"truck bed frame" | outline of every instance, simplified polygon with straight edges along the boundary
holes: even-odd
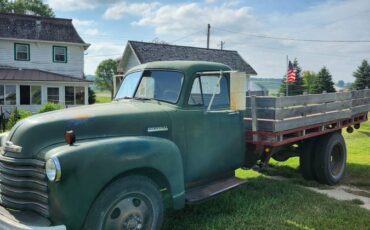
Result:
[[[331,132],[352,126],[358,128],[359,124],[368,120],[368,111],[370,111],[370,89],[339,93],[328,93],[309,95],[275,97],[257,96],[249,96],[246,98],[247,102],[247,106],[244,119],[246,130],[246,142],[254,145],[274,147],[296,142],[301,140]]]

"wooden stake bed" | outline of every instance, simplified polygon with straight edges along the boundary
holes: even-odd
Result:
[[[284,97],[247,97],[247,104],[251,107],[247,107],[244,120],[246,129],[246,134],[247,142],[259,145],[270,146],[279,146],[337,130],[361,123],[368,120],[368,111],[370,111],[370,89],[341,93],[330,93],[311,95],[292,96]]]

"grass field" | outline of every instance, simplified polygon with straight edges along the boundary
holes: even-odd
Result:
[[[110,92],[102,91],[97,91],[96,94],[96,103],[106,103],[111,101],[111,97]]]
[[[357,201],[338,201],[308,190],[298,185],[303,184],[313,186],[319,186],[313,182],[304,182],[299,173],[298,164],[298,158],[293,158],[284,163],[272,162],[274,173],[293,178],[292,182],[280,182],[266,178],[257,172],[241,170],[237,170],[237,175],[249,179],[249,183],[209,201],[195,206],[188,206],[184,209],[179,211],[168,210],[164,224],[164,229],[267,229],[370,229],[370,211],[360,208]],[[368,122],[352,134],[344,134],[346,140],[348,152],[348,165],[343,183],[370,189],[370,123]]]

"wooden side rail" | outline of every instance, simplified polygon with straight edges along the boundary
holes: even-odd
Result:
[[[245,122],[246,128],[252,130],[252,125],[256,132],[257,130],[275,132],[283,131],[310,125],[328,122],[335,120],[349,118],[354,115],[365,112],[370,111],[370,89],[363,90],[340,93],[329,93],[310,95],[305,95],[281,97],[258,97],[252,96],[246,98],[247,106],[245,113]],[[256,106],[251,106],[253,104]]]

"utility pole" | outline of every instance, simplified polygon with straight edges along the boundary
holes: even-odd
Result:
[[[225,43],[224,41],[220,41],[220,44],[217,46],[219,46],[221,50],[223,50]]]
[[[210,37],[210,28],[211,28],[210,24],[208,24],[207,29],[207,49],[209,49]]]

